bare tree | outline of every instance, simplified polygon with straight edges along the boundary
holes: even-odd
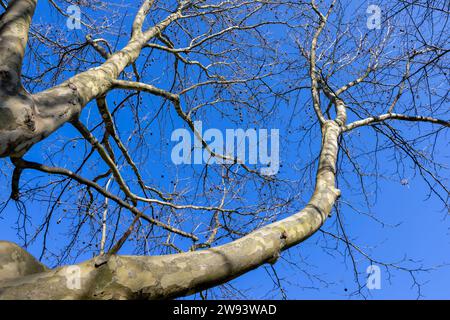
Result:
[[[4,170],[10,181],[11,193],[3,208],[13,199],[23,222],[18,229],[26,246],[42,240],[40,260],[52,258],[56,268],[45,267],[17,244],[0,242],[0,298],[47,299],[155,299],[179,297],[213,288],[267,263],[274,264],[283,251],[297,245],[319,231],[346,244],[351,258],[353,251],[375,261],[347,237],[341,218],[340,184],[355,173],[361,184],[358,189],[370,208],[370,195],[366,188],[369,172],[375,177],[379,165],[366,160],[391,149],[400,167],[407,157],[430,187],[430,192],[448,208],[448,191],[445,178],[446,167],[434,159],[434,148],[427,154],[415,147],[425,141],[436,141],[448,127],[448,35],[446,31],[449,8],[445,1],[393,1],[383,9],[382,30],[367,29],[365,10],[350,19],[346,10],[349,4],[339,1],[304,2],[276,0],[182,1],[144,1],[131,20],[122,10],[110,9],[121,2],[84,4],[82,20],[86,38],[70,38],[53,25],[31,25],[37,0],[9,0],[0,19],[0,156],[11,160],[12,172]],[[293,110],[287,126],[291,134],[282,143],[302,144],[305,138],[319,147],[300,170],[303,178],[301,182],[261,174],[260,168],[216,151],[198,132],[194,121],[228,121],[249,127],[281,119],[286,110]],[[186,125],[201,142],[202,151],[220,164],[204,164],[201,170],[191,168],[189,182],[181,173],[159,163],[165,142],[161,129],[178,123]],[[52,252],[47,243],[56,216],[69,232],[61,252]],[[34,220],[26,208],[26,203],[44,203],[48,209],[31,232],[26,226]],[[63,264],[89,252],[95,257],[75,265],[81,286],[67,285],[75,266]],[[49,148],[42,163],[26,159],[40,141]],[[416,136],[404,136],[394,123],[405,123],[426,130]],[[334,210],[337,214],[339,234],[320,229]],[[69,0],[48,2],[65,19]],[[157,183],[149,164],[154,164],[161,179],[172,173],[170,183]],[[132,243],[137,255],[118,255],[127,243]],[[385,266],[413,273],[419,270],[379,261]],[[426,24],[438,25],[432,34],[422,32]],[[310,190],[312,197],[305,203],[300,199]],[[131,33],[122,31],[132,24]]]

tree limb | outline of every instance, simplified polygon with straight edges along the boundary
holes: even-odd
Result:
[[[345,126],[343,130],[344,132],[349,131],[362,126],[369,125],[373,123],[382,122],[388,120],[398,120],[414,122],[425,122],[442,125],[446,127],[450,127],[450,121],[447,121],[431,117],[419,116],[412,116],[400,114],[392,113],[386,113],[388,114],[383,114],[379,116],[368,117],[368,118],[356,121]]]

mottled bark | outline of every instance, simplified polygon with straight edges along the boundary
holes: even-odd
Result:
[[[0,157],[17,154],[22,150],[22,144],[34,138],[34,132],[38,130],[36,127],[36,107],[31,95],[23,87],[20,80],[22,63],[28,38],[28,33],[31,21],[36,5],[37,0],[14,0],[9,3],[8,10],[0,17]]]
[[[0,281],[2,281],[19,278],[27,275],[39,273],[47,271],[47,268],[37,261],[34,257],[24,250],[19,246],[13,243],[5,241],[0,241]]]

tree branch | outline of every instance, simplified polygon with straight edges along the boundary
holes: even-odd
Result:
[[[23,90],[20,79],[23,59],[28,39],[29,30],[37,2],[37,0],[11,0],[5,12],[1,17],[0,22],[0,85],[2,93],[6,90],[10,95],[18,94],[21,89]]]
[[[17,167],[32,169],[47,173],[60,175],[69,177],[79,183],[90,187],[94,189],[103,196],[112,200],[121,206],[131,211],[135,215],[141,217],[145,220],[168,231],[172,232],[197,241],[199,239],[194,235],[190,234],[147,216],[134,206],[107,191],[98,184],[71,171],[63,168],[49,167],[41,164],[20,159],[14,159],[14,163]],[[166,203],[156,200],[153,202],[170,206],[177,208],[179,207],[170,203]],[[150,202],[152,200],[146,199]]]
[[[392,113],[388,113],[379,116],[375,116],[360,120],[354,122],[345,126],[343,130],[344,132],[352,130],[356,128],[374,123],[381,122],[388,120],[398,120],[414,122],[425,122],[442,125],[446,127],[450,127],[450,121],[447,121],[430,117],[420,116],[411,116],[400,114]]]

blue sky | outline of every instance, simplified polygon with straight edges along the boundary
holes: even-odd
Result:
[[[347,235],[355,245],[370,253],[373,259],[414,268],[434,269],[426,272],[414,273],[419,284],[421,298],[434,299],[450,299],[450,267],[445,265],[450,262],[450,225],[442,203],[434,196],[427,198],[428,188],[422,179],[414,175],[409,166],[403,174],[396,174],[396,167],[389,153],[381,153],[378,160],[381,164],[383,177],[378,180],[376,203],[371,209],[374,216],[386,224],[382,225],[346,205],[346,203],[365,211],[362,199],[358,193],[358,182],[354,176],[348,175],[351,188],[343,183],[340,215],[344,222]],[[364,297],[355,293],[356,287],[352,263],[343,245],[339,243],[339,250],[334,250],[337,241],[319,232],[299,246],[286,252],[274,267],[288,299],[358,299]],[[202,166],[174,168],[169,159],[170,150],[174,143],[170,142],[170,135],[173,129],[186,126],[173,112],[163,110],[162,115],[154,114],[162,102],[143,94],[143,122],[156,117],[151,124],[151,145],[158,150],[142,156],[146,176],[162,188],[169,188],[175,176],[188,178],[202,170]],[[312,155],[317,154],[318,141],[302,144],[293,143],[298,137],[288,126],[292,113],[297,120],[306,122],[305,114],[295,111],[308,104],[308,92],[301,92],[296,108],[277,101],[280,112],[275,119],[258,122],[256,128],[279,128],[281,137],[281,161],[283,165],[279,177],[300,179],[299,173],[294,169],[294,165],[303,165]],[[363,291],[367,299],[413,299],[418,297],[418,289],[409,272],[391,269],[390,273],[382,267],[381,290]],[[230,282],[249,298],[283,298],[278,288],[273,290],[273,270],[267,265]],[[40,143],[31,150],[25,159],[45,162],[58,146],[78,134],[69,126],[65,126],[50,138],[49,142]],[[66,237],[73,217],[61,208],[51,224],[54,231],[49,238],[47,244],[50,252],[60,249],[62,242]],[[11,202],[0,216],[0,239],[23,243],[17,234],[18,210]],[[45,1],[40,1],[33,23],[51,22],[65,27],[65,21]],[[235,128],[240,125],[213,113],[208,115],[205,127],[222,129]],[[443,133],[437,145],[437,159],[448,166],[448,133]],[[70,166],[82,159],[83,147],[78,145],[77,153],[54,157],[59,165]],[[47,209],[47,204],[32,202],[26,206],[32,220],[40,221]],[[156,83],[162,83],[171,76],[157,60],[149,69],[146,76],[158,75]],[[126,133],[133,135],[130,120],[133,114],[125,109],[118,119],[118,125]],[[91,104],[83,113],[83,118],[92,126],[99,120]],[[370,262],[356,254],[357,269],[363,276]],[[9,193],[9,178],[2,176],[1,202],[6,200]],[[33,254],[39,257],[42,247],[42,236],[27,249]],[[323,230],[332,232],[336,230],[337,217],[333,215],[327,222]],[[402,130],[408,138],[417,133],[408,125],[396,123],[396,127]],[[87,31],[83,29],[66,34],[70,38],[82,40]],[[300,208],[311,192],[310,186],[300,196],[299,203],[292,207]],[[364,130],[367,145],[375,143],[375,136]],[[81,261],[91,257],[89,250],[78,257],[73,258],[72,262]],[[122,93],[115,93],[108,97],[111,103],[121,100]],[[35,72],[33,62],[26,61],[26,74]],[[245,119],[250,119],[243,128],[252,127],[253,114],[244,114]],[[133,253],[133,247],[128,243],[120,253]],[[3,172],[11,172],[6,160],[0,163]],[[250,190],[245,194],[250,202],[258,196]],[[27,172],[25,177],[37,179],[40,174]],[[43,262],[54,263],[54,257],[46,255]],[[129,29],[130,17],[124,20],[124,29]],[[356,8],[364,13],[366,7],[354,4]],[[132,139],[131,146],[136,147],[140,143]],[[97,172],[86,170],[85,175],[90,176]],[[62,79],[70,75],[69,71],[60,75]],[[77,198],[75,192],[66,201]],[[400,262],[405,259],[412,259],[417,262]],[[111,33],[108,38],[113,43],[115,38]],[[47,178],[43,177],[36,181],[45,182]],[[360,276],[359,281],[364,285],[364,277]],[[135,9],[127,8],[128,15]],[[276,103],[273,99],[267,98],[268,102]],[[400,182],[407,178],[407,185]],[[123,39],[116,43],[119,48]],[[55,58],[49,54],[49,61]],[[101,168],[93,166],[100,173]],[[126,9],[117,9],[122,13]],[[65,28],[59,30],[64,34]],[[424,125],[423,130],[430,128]]]

